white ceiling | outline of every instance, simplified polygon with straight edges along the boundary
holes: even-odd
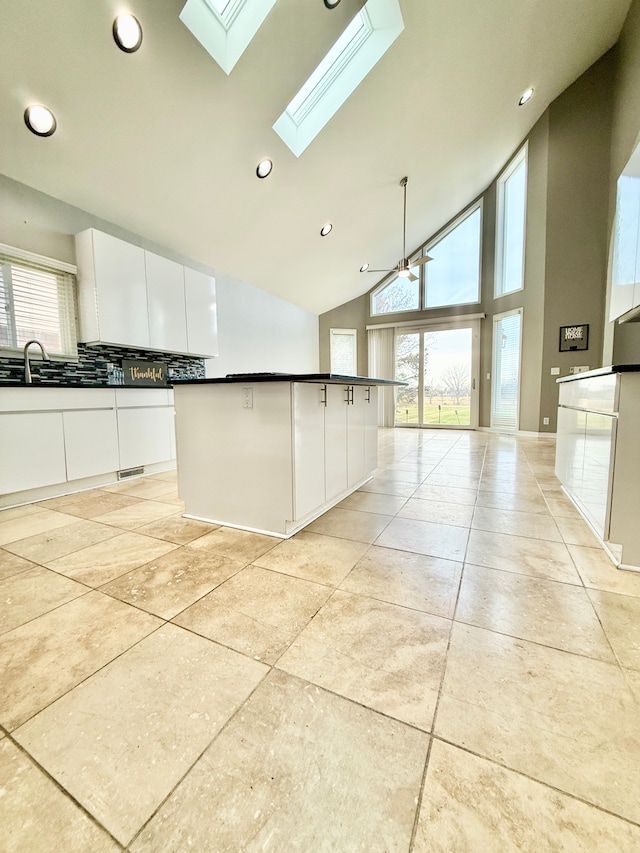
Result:
[[[616,42],[631,0],[400,0],[406,30],[298,160],[272,130],[272,124],[364,1],[346,0],[330,12],[321,0],[279,0],[228,78],[178,19],[184,0],[3,0],[0,42],[0,173],[94,214],[172,250],[319,313],[358,296],[376,283],[376,276],[357,272],[365,260],[378,269],[395,266],[401,254],[402,194],[398,181],[409,175],[407,249],[415,248],[489,184],[551,101]],[[141,50],[131,56],[117,49],[111,35],[112,18],[123,10],[136,14],[145,32]],[[46,103],[56,114],[59,130],[47,140],[28,133],[21,115],[29,102]],[[257,180],[254,167],[264,155],[274,159],[274,171],[267,180]],[[535,97],[521,109],[517,98],[527,86],[535,86]],[[319,229],[327,219],[335,224],[331,236],[320,238]]]

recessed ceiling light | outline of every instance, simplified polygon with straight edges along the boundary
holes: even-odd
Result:
[[[533,88],[529,88],[524,91],[520,98],[518,103],[521,106],[528,102],[531,98],[533,96],[534,90]]]
[[[330,9],[334,9],[335,8],[339,5],[340,1],[341,0],[324,0],[324,4],[326,8]]]
[[[113,23],[113,36],[116,43],[121,50],[128,53],[132,53],[138,50],[141,45],[142,39],[142,32],[141,25],[133,15],[127,14],[117,16]]]
[[[332,228],[333,228],[332,223],[328,222],[322,226],[322,227],[320,231],[321,236],[326,236],[331,232]]]
[[[256,173],[257,177],[262,179],[267,177],[271,173],[273,166],[272,160],[265,158],[259,162],[256,169]]]
[[[366,272],[369,267],[369,263],[366,263],[361,266],[359,271],[362,273],[362,272]]]
[[[54,115],[48,108],[42,105],[31,105],[24,111],[24,119],[27,126],[34,134],[44,137],[51,136],[55,131],[57,127],[57,123]]]

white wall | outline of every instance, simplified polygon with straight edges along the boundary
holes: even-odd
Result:
[[[219,357],[206,362],[207,377],[222,377],[229,373],[256,372],[279,372],[310,373],[318,371],[319,357],[319,317],[268,293],[218,272],[216,276],[216,289],[218,312]]]
[[[317,372],[319,361],[319,321],[316,315],[216,270],[211,269],[81,210],[0,175],[0,242],[70,263],[75,263],[74,233],[93,227],[216,277],[220,357],[206,361],[207,376],[214,377],[224,376],[228,373],[255,372]]]

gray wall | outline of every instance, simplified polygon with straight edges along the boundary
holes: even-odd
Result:
[[[522,306],[524,319],[522,362],[520,430],[554,433],[557,407],[557,378],[549,373],[552,367],[560,367],[560,375],[567,375],[573,365],[601,366],[607,268],[609,187],[609,153],[611,126],[611,92],[616,56],[611,50],[560,96],[541,117],[528,136],[527,234],[524,290],[494,299],[496,182],[483,193],[482,303],[450,309],[370,317],[368,294],[320,317],[321,366],[328,363],[328,328],[333,327],[358,328],[359,339],[366,339],[365,325],[462,316],[480,311],[486,314],[482,330],[480,373],[480,426],[490,425],[491,382],[485,378],[492,370],[492,321],[494,315]],[[577,323],[590,325],[590,345],[587,353],[559,353],[559,326]],[[359,352],[359,373],[366,369],[366,348]]]
[[[552,367],[559,367],[562,377],[575,365],[601,366],[607,273],[610,135],[611,127],[611,95],[615,58],[611,51],[586,72],[553,103],[549,110],[549,133],[544,310],[544,330],[540,405],[541,415],[550,417],[550,427],[555,431],[558,396],[557,378],[549,373]],[[559,327],[573,324],[589,324],[589,350],[559,353]]]

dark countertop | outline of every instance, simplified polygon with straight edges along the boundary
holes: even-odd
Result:
[[[586,372],[560,377],[555,381],[558,383],[572,381],[587,378],[601,376],[618,373],[635,372],[640,372],[640,364],[623,364],[619,365],[613,365],[592,370]]]
[[[399,381],[356,376],[348,376],[328,373],[306,374],[274,373],[247,373],[245,374],[230,374],[223,378],[196,379],[186,380],[174,380],[173,384],[174,388],[184,385],[198,385],[228,383],[226,384],[269,382],[300,382],[359,385],[402,385],[407,384]]]
[[[14,381],[4,382],[0,381],[0,390],[3,388],[16,388],[53,389],[58,388],[67,390],[70,389],[91,389],[96,388],[103,389],[116,389],[120,390],[133,388],[137,390],[146,389],[160,388],[164,390],[172,388],[172,384],[153,386],[141,386],[119,385],[92,383],[64,383],[42,382],[37,381],[28,384],[18,381]]]

